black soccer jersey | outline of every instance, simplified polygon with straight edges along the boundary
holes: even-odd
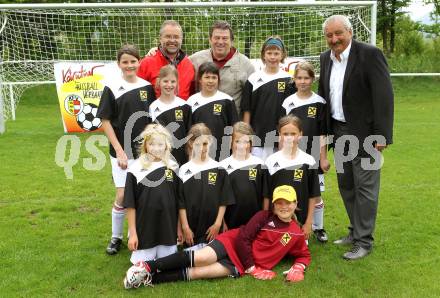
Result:
[[[171,103],[167,104],[159,100],[161,99],[156,100],[151,104],[149,109],[152,120],[166,127],[174,136],[172,153],[177,162],[182,165],[188,161],[185,151],[185,141],[184,141],[191,126],[191,107],[182,98],[176,97]]]
[[[158,245],[176,245],[177,233],[178,203],[179,201],[178,197],[181,185],[181,181],[177,174],[171,169],[167,168],[163,162],[152,162],[148,169],[144,170],[138,158],[129,168],[125,188],[123,206],[127,208],[132,208],[136,209],[136,230],[139,242],[138,249],[146,249],[154,247]]]
[[[318,173],[317,169],[312,169],[312,166],[316,163],[312,156],[298,149],[297,156],[292,160],[288,159],[284,157],[282,151],[279,151],[269,156],[265,162],[269,173],[268,182],[269,194],[271,194],[268,198],[272,198],[272,193],[277,186],[284,185],[291,185],[295,190],[297,194],[298,204],[298,210],[296,212],[298,220],[301,224],[304,224],[307,218],[309,200],[310,198],[320,196]]]
[[[149,105],[155,98],[154,90],[150,83],[144,80],[139,78],[136,83],[130,83],[122,79],[104,87],[97,113],[98,118],[110,120],[112,126],[115,132],[117,138],[129,158],[137,158],[138,154],[138,141],[136,139],[144,129],[146,125],[152,122],[148,116]],[[124,131],[130,116],[137,112],[145,112],[141,115],[133,117],[134,123],[127,146],[124,144]],[[115,149],[110,143],[110,156],[116,157]]]
[[[256,135],[261,141],[260,147],[264,145],[266,134],[270,132],[276,131],[278,120],[284,115],[282,105],[285,98],[296,91],[295,87],[290,74],[282,70],[276,74],[270,75],[261,70],[250,75],[244,87],[241,105],[242,112],[250,112],[251,116],[251,125],[254,130]]]
[[[259,158],[251,155],[247,160],[240,161],[231,156],[221,162],[222,167],[225,168],[229,175],[234,195],[236,200],[235,205],[228,206],[225,215],[225,221],[229,229],[233,229],[246,224],[252,216],[262,209],[263,205],[263,197],[267,192],[267,184],[266,178],[267,172],[264,166],[264,162]]]
[[[222,141],[222,137],[224,136],[224,127],[234,125],[239,119],[233,99],[225,93],[218,91],[215,95],[207,98],[202,96],[200,92],[193,95],[187,101],[192,109],[192,120],[193,124],[200,123],[204,123],[211,131],[213,136],[216,140],[217,143],[215,160],[219,160]]]
[[[323,98],[312,92],[312,96],[304,100],[299,98],[296,93],[285,99],[282,106],[284,107],[286,116],[290,114],[296,116],[301,119],[303,132],[303,136],[308,138],[303,138],[305,142],[300,144],[301,149],[305,149],[306,153],[310,154],[317,160],[319,160],[320,148],[319,136],[327,134],[326,127],[326,102]]]
[[[236,203],[228,175],[225,169],[221,168],[219,163],[210,158],[206,163],[200,165],[190,161],[182,166],[178,172],[183,184],[181,195],[180,209],[186,209],[188,222],[191,229],[194,234],[194,244],[206,243],[207,231],[215,222],[218,212],[220,206],[226,206]]]

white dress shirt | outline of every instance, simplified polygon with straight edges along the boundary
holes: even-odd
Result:
[[[333,62],[329,81],[330,89],[331,117],[339,121],[346,122],[344,115],[342,103],[342,97],[344,77],[351,47],[351,41],[348,47],[340,54],[341,62],[336,58],[333,51],[331,51],[330,57]]]

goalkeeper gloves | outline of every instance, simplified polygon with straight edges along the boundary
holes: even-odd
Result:
[[[305,265],[300,263],[295,263],[289,270],[283,273],[285,276],[286,274],[286,281],[293,282],[299,282],[303,280],[304,280],[304,275]]]
[[[266,269],[262,269],[262,268],[255,266],[253,266],[248,269],[244,272],[251,275],[255,278],[261,280],[269,280],[273,279],[276,275],[276,274],[274,271]]]

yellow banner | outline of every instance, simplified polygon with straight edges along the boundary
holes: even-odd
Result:
[[[112,63],[103,63],[59,62],[54,65],[54,73],[56,81],[56,85],[60,108],[65,132],[91,132],[102,131],[101,124],[101,119],[97,118],[96,115],[104,85],[104,74],[109,73],[109,69],[112,69]]]

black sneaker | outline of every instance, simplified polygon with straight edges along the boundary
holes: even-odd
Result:
[[[328,237],[325,230],[323,229],[316,229],[318,230],[314,230],[314,233],[318,241],[322,243],[326,243],[328,241]]]
[[[117,254],[120,250],[122,243],[122,239],[117,238],[113,237],[110,241],[106,249],[107,254],[112,255],[113,255]]]

